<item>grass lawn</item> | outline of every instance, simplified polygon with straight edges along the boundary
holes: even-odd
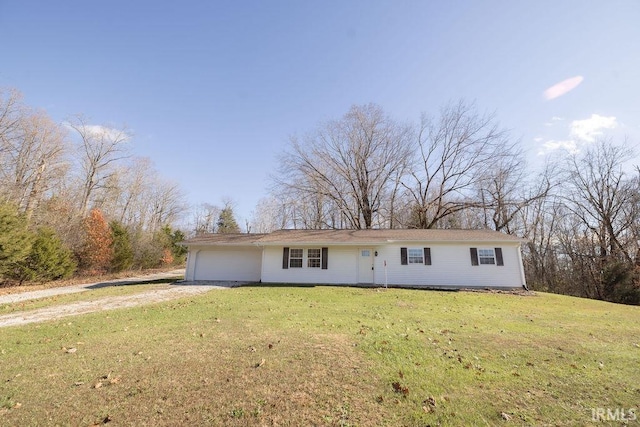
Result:
[[[640,416],[640,308],[542,293],[530,297],[504,294],[334,287],[253,287],[210,292],[204,295],[147,306],[66,318],[61,321],[0,329],[0,425],[261,425],[387,425],[430,426],[491,425],[603,425],[592,421],[592,407],[629,412],[632,408]]]

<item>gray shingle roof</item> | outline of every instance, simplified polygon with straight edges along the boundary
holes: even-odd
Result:
[[[259,244],[282,243],[374,243],[396,241],[521,241],[522,239],[502,233],[488,230],[432,229],[370,229],[368,230],[280,230],[266,235],[259,240]]]
[[[182,243],[188,246],[207,245],[252,245],[261,237],[265,236],[265,234],[250,233],[223,233],[219,234],[215,233],[210,233],[201,235],[188,239]]]
[[[187,245],[247,245],[251,244],[262,245],[297,244],[362,244],[366,243],[373,244],[397,241],[416,242],[442,242],[446,241],[455,242],[464,242],[468,241],[479,242],[521,242],[525,240],[518,237],[490,230],[450,229],[369,229],[367,230],[281,230],[266,234],[210,234],[196,237],[183,242]]]

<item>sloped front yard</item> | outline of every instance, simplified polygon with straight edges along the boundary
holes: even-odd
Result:
[[[111,422],[115,425],[175,425],[179,424],[250,425],[569,425],[599,424],[592,418],[603,408],[627,417],[640,401],[640,321],[640,308],[547,294],[531,296],[434,291],[363,289],[332,287],[271,287],[249,286],[148,305],[72,317],[57,321],[2,329],[0,340],[0,425],[91,425]]]

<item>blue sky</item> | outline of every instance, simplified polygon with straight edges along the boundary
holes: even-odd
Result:
[[[44,109],[58,122],[80,112],[96,125],[127,126],[136,134],[131,144],[135,155],[150,157],[164,176],[181,184],[191,204],[220,204],[224,197],[233,198],[241,225],[261,198],[267,195],[268,176],[277,165],[277,155],[287,147],[289,136],[313,130],[321,121],[340,118],[353,104],[376,103],[399,121],[418,121],[421,112],[436,113],[444,103],[462,98],[472,101],[482,110],[494,111],[501,124],[521,139],[533,166],[545,155],[553,155],[561,149],[579,150],[601,134],[622,141],[626,136],[633,147],[640,142],[640,1],[245,1],[188,1],[174,2],[140,1],[0,1],[0,86],[20,89],[29,105]]]

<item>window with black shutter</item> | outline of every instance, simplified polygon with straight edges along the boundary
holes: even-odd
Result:
[[[284,269],[288,269],[289,265],[289,247],[284,247],[283,250],[283,255],[282,268]]]
[[[470,248],[471,265],[473,266],[477,266],[479,265],[478,258],[478,252],[477,248]]]
[[[424,249],[423,247],[424,255],[424,264],[426,265],[430,265],[432,264],[431,257],[431,249],[426,247]]]
[[[328,249],[327,247],[323,247],[322,250],[322,269],[328,269]]]

